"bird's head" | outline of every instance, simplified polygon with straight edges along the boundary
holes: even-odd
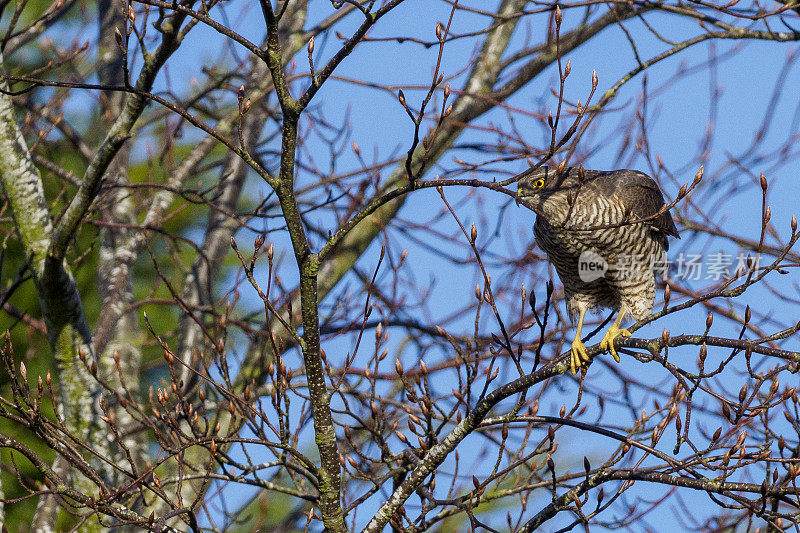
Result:
[[[525,200],[534,207],[541,210],[544,214],[548,215],[550,211],[561,211],[568,202],[568,197],[575,198],[583,180],[578,169],[570,168],[564,168],[560,170],[548,167],[539,167],[522,173],[517,182],[518,187],[517,196]]]

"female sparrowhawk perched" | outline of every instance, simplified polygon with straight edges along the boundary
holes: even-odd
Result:
[[[609,351],[619,363],[614,343],[616,336],[630,337],[630,332],[619,327],[626,313],[638,320],[651,314],[655,295],[655,276],[666,271],[667,236],[679,237],[677,229],[668,211],[664,210],[665,202],[656,182],[645,174],[632,170],[597,171],[566,167],[559,170],[542,167],[519,174],[518,194],[538,211],[534,228],[535,240],[546,253],[554,266],[564,286],[566,305],[571,320],[579,320],[571,351],[571,367],[573,374],[589,359],[581,335],[585,312],[605,307],[619,311],[617,317],[601,341],[601,349]]]

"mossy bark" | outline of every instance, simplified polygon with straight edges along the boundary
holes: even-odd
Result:
[[[61,402],[58,409],[67,427],[78,438],[90,444],[100,455],[107,452],[109,443],[106,433],[99,424],[100,412],[96,402],[99,390],[89,368],[93,362],[90,331],[83,312],[80,295],[74,278],[66,261],[52,256],[49,252],[53,230],[40,175],[33,163],[24,138],[14,117],[12,98],[4,92],[0,94],[0,182],[10,206],[14,223],[32,273],[51,344],[59,370],[58,376],[61,394]],[[86,494],[94,494],[98,488],[83,476],[75,475],[72,481],[77,489]],[[3,81],[0,86],[3,91],[8,91],[8,85]],[[91,531],[92,525],[88,522],[86,526]]]

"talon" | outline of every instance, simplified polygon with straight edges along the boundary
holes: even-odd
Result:
[[[609,351],[617,363],[619,363],[620,359],[616,351],[614,343],[616,337],[621,336],[626,338],[631,336],[631,333],[626,329],[621,329],[615,324],[613,324],[606,333],[600,344],[602,350]]]
[[[572,343],[570,366],[572,374],[576,374],[578,369],[590,360],[586,349],[580,338],[576,338]]]

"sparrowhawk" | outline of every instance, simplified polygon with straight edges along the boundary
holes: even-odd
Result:
[[[633,170],[597,171],[570,167],[558,169],[541,167],[523,172],[518,178],[518,195],[538,210],[534,230],[536,243],[545,251],[563,283],[567,310],[573,323],[577,317],[577,329],[571,351],[571,367],[573,374],[589,359],[581,335],[585,312],[602,308],[618,310],[617,317],[601,340],[601,349],[609,351],[619,363],[614,343],[616,336],[629,337],[631,332],[619,327],[626,313],[638,320],[651,315],[655,294],[655,276],[665,271],[669,236],[679,237],[677,229],[665,205],[664,198],[655,181],[646,174]]]

